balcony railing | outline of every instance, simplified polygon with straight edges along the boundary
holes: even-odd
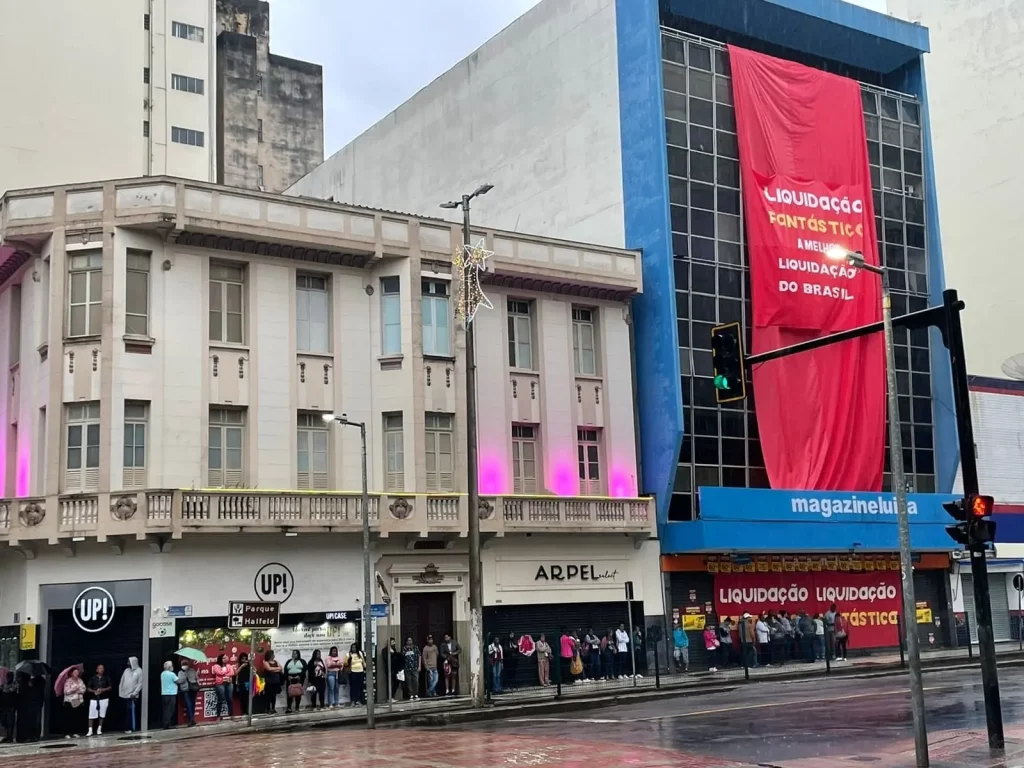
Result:
[[[272,492],[253,490],[195,490],[149,489],[145,490],[0,500],[0,539],[13,544],[23,541],[94,537],[100,540],[118,536],[169,535],[173,538],[205,532],[312,531],[358,532],[362,527],[362,496],[355,492]],[[655,534],[654,501],[644,498],[607,498],[532,496],[482,496],[479,514],[484,535],[561,531],[630,533],[644,538]],[[374,494],[369,495],[369,519],[373,534],[385,537],[395,534],[443,534],[465,536],[468,529],[468,498],[461,494]]]

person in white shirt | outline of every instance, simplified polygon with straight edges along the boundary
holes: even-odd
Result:
[[[630,676],[629,646],[630,642],[629,634],[625,629],[624,623],[620,623],[618,628],[615,633],[616,647],[617,652],[616,657],[617,674],[620,680]]]
[[[767,615],[762,613],[758,618],[755,628],[759,650],[759,655],[761,659],[770,659],[770,629],[767,620]],[[769,662],[766,666],[772,666]]]

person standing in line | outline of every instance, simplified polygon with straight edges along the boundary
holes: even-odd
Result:
[[[713,673],[717,671],[716,660],[720,643],[717,637],[717,632],[711,621],[707,621],[704,629],[702,635],[709,664],[709,672]]]
[[[350,705],[353,707],[366,704],[367,693],[365,689],[366,660],[357,643],[352,643],[345,661],[345,666],[349,674]]]
[[[267,713],[271,715],[277,714],[276,704],[282,689],[282,676],[283,672],[281,664],[277,661],[273,650],[267,650],[264,656],[263,666],[265,687],[264,694],[267,704]]]
[[[407,637],[403,651],[405,680],[405,694],[407,700],[419,700],[419,674],[422,667],[422,662],[419,649],[414,643],[412,637]]]
[[[546,635],[542,633],[539,638],[536,644],[536,651],[538,663],[538,675],[540,686],[546,686],[550,685],[550,666],[552,654],[552,648],[546,640]]]
[[[15,739],[16,717],[18,698],[18,692],[14,672],[6,670],[0,693],[0,726],[4,731],[4,738],[0,740],[0,744],[7,743],[14,743]]]
[[[603,679],[607,681],[615,679],[616,644],[614,631],[609,628],[602,638],[601,646],[602,654],[602,665]]]
[[[814,627],[813,642],[813,648],[815,660],[820,661],[824,660],[824,648],[825,632],[824,621],[820,613],[815,613],[813,620]]]
[[[586,680],[598,680],[601,676],[601,655],[600,638],[597,636],[592,627],[589,627],[585,635],[584,640],[586,655],[584,659],[585,663],[585,669],[584,676]]]
[[[404,654],[398,649],[396,640],[393,636],[381,653],[381,670],[382,674],[386,673],[389,669],[389,659],[390,661],[390,680],[389,695],[391,699],[396,699],[399,688],[402,686],[402,679],[404,676]]]
[[[847,661],[847,653],[849,638],[849,622],[838,610],[835,615],[835,661]]]
[[[310,695],[310,709],[322,709],[325,705],[326,681],[327,669],[320,650],[315,648],[312,653],[307,669],[308,685],[314,689]]]
[[[638,626],[634,627],[633,646],[633,653],[635,661],[634,669],[637,677],[642,678],[647,672],[647,659],[646,646],[642,629]]]
[[[576,650],[575,638],[565,629],[563,629],[559,641],[560,663],[560,680],[562,685],[570,684],[574,682],[574,677],[571,671],[572,660]]]
[[[520,654],[519,648],[515,632],[510,631],[505,641],[504,652],[504,660],[503,669],[504,673],[503,690],[508,691],[515,690],[518,686],[518,674]]]
[[[168,661],[164,663],[160,677],[161,689],[161,729],[170,729],[174,723],[177,707],[178,691],[177,676],[173,670],[173,662]]]
[[[84,700],[86,689],[85,683],[81,678],[81,669],[75,666],[70,672],[65,680],[62,693],[63,699],[62,706],[65,738],[77,737],[85,731],[85,725],[87,710]]]
[[[739,633],[741,644],[741,651],[743,654],[742,665],[753,668],[758,667],[757,640],[754,619],[749,613],[745,612],[741,616],[739,628]]]
[[[300,711],[302,698],[305,691],[304,681],[306,676],[307,665],[299,650],[293,650],[291,657],[285,665],[284,672],[286,683],[287,704],[286,714]]]
[[[233,716],[233,696],[234,692],[233,681],[235,673],[235,667],[228,662],[226,654],[219,654],[211,670],[214,677],[217,705],[217,715],[219,720],[223,720],[225,709],[230,720]]]
[[[86,736],[102,735],[102,726],[107,713],[110,693],[112,689],[111,679],[106,675],[104,664],[98,664],[94,674],[90,679],[87,685],[87,693],[92,697],[89,704],[89,717],[90,723]]]
[[[139,729],[138,706],[143,684],[143,673],[139,665],[138,658],[134,656],[128,658],[128,665],[122,675],[119,686],[119,696],[124,703],[125,733],[132,733]]]
[[[802,655],[807,663],[813,663],[816,659],[814,639],[815,635],[815,627],[814,622],[809,613],[801,611],[799,615],[799,629]]]
[[[723,670],[729,667],[733,654],[732,619],[727,616],[722,618],[718,628],[719,649],[718,650],[718,668]]]
[[[438,668],[439,652],[439,648],[435,644],[432,634],[428,634],[425,645],[422,650],[422,662],[424,671],[426,675],[426,694],[428,698],[435,697],[439,676]]]
[[[237,666],[234,670],[234,674],[232,680],[234,691],[239,692],[241,700],[241,714],[248,716],[250,703],[250,697],[249,693],[251,673],[251,665],[248,652],[239,654],[239,662]]]
[[[197,672],[190,664],[189,660],[183,658],[177,675],[176,682],[183,701],[183,707],[189,727],[193,727],[195,723],[195,709],[196,695],[199,690],[199,686]]]
[[[681,625],[677,624],[673,631],[673,657],[677,673],[681,668],[684,673],[689,672],[689,642],[687,634]]]
[[[492,635],[491,641],[488,647],[488,661],[491,673],[492,685],[492,693],[498,694],[503,692],[502,685],[502,678],[504,654],[504,650],[500,641],[497,635]]]
[[[766,665],[771,667],[771,661],[770,630],[768,622],[768,617],[766,613],[762,613],[759,617],[755,625],[756,638],[758,649],[758,656],[763,659],[768,659]]]
[[[767,623],[769,627],[770,637],[771,656],[773,664],[783,665],[784,661],[783,654],[786,641],[786,637],[781,620],[777,614],[770,612]]]
[[[45,699],[45,680],[40,676],[30,677],[26,675],[19,684],[19,691],[17,717],[17,739],[19,743],[26,743],[39,741],[41,734],[41,721],[42,709]]]
[[[618,628],[615,633],[616,649],[616,668],[618,679],[624,679],[631,676],[631,665],[629,659],[629,649],[630,639],[624,623],[620,623]]]
[[[826,650],[827,655],[830,660],[836,660],[835,647],[835,622],[837,613],[838,613],[836,604],[832,603],[827,611],[823,614],[823,620],[825,632]]]
[[[326,662],[326,690],[327,704],[328,708],[334,708],[339,704],[338,689],[338,681],[344,665],[342,659],[336,646],[332,646],[329,650]]]
[[[452,637],[450,633],[445,633],[443,643],[441,647],[441,657],[444,670],[444,678],[445,688],[444,695],[449,696],[457,695],[458,678],[460,663],[461,647]]]

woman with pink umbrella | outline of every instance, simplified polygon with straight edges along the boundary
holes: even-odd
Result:
[[[84,697],[86,690],[85,682],[81,678],[83,667],[82,663],[67,668],[59,675],[54,685],[54,691],[56,695],[63,697],[62,713],[63,727],[65,738],[77,737],[85,731],[86,719],[86,707],[84,703]]]

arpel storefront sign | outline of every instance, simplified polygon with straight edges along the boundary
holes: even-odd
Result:
[[[812,573],[747,573],[719,574],[714,577],[715,608],[721,616],[739,616],[746,612],[756,616],[762,612],[785,610],[791,614],[804,611],[812,615],[826,612],[833,603],[849,622],[849,647],[854,648],[892,647],[898,644],[898,617],[901,613],[900,598],[900,573],[891,571],[858,573],[830,572],[823,571]]]
[[[545,581],[589,581],[593,582],[606,581],[616,581],[619,574],[618,568],[614,569],[595,567],[594,563],[567,564],[540,564],[533,579],[538,582]]]

